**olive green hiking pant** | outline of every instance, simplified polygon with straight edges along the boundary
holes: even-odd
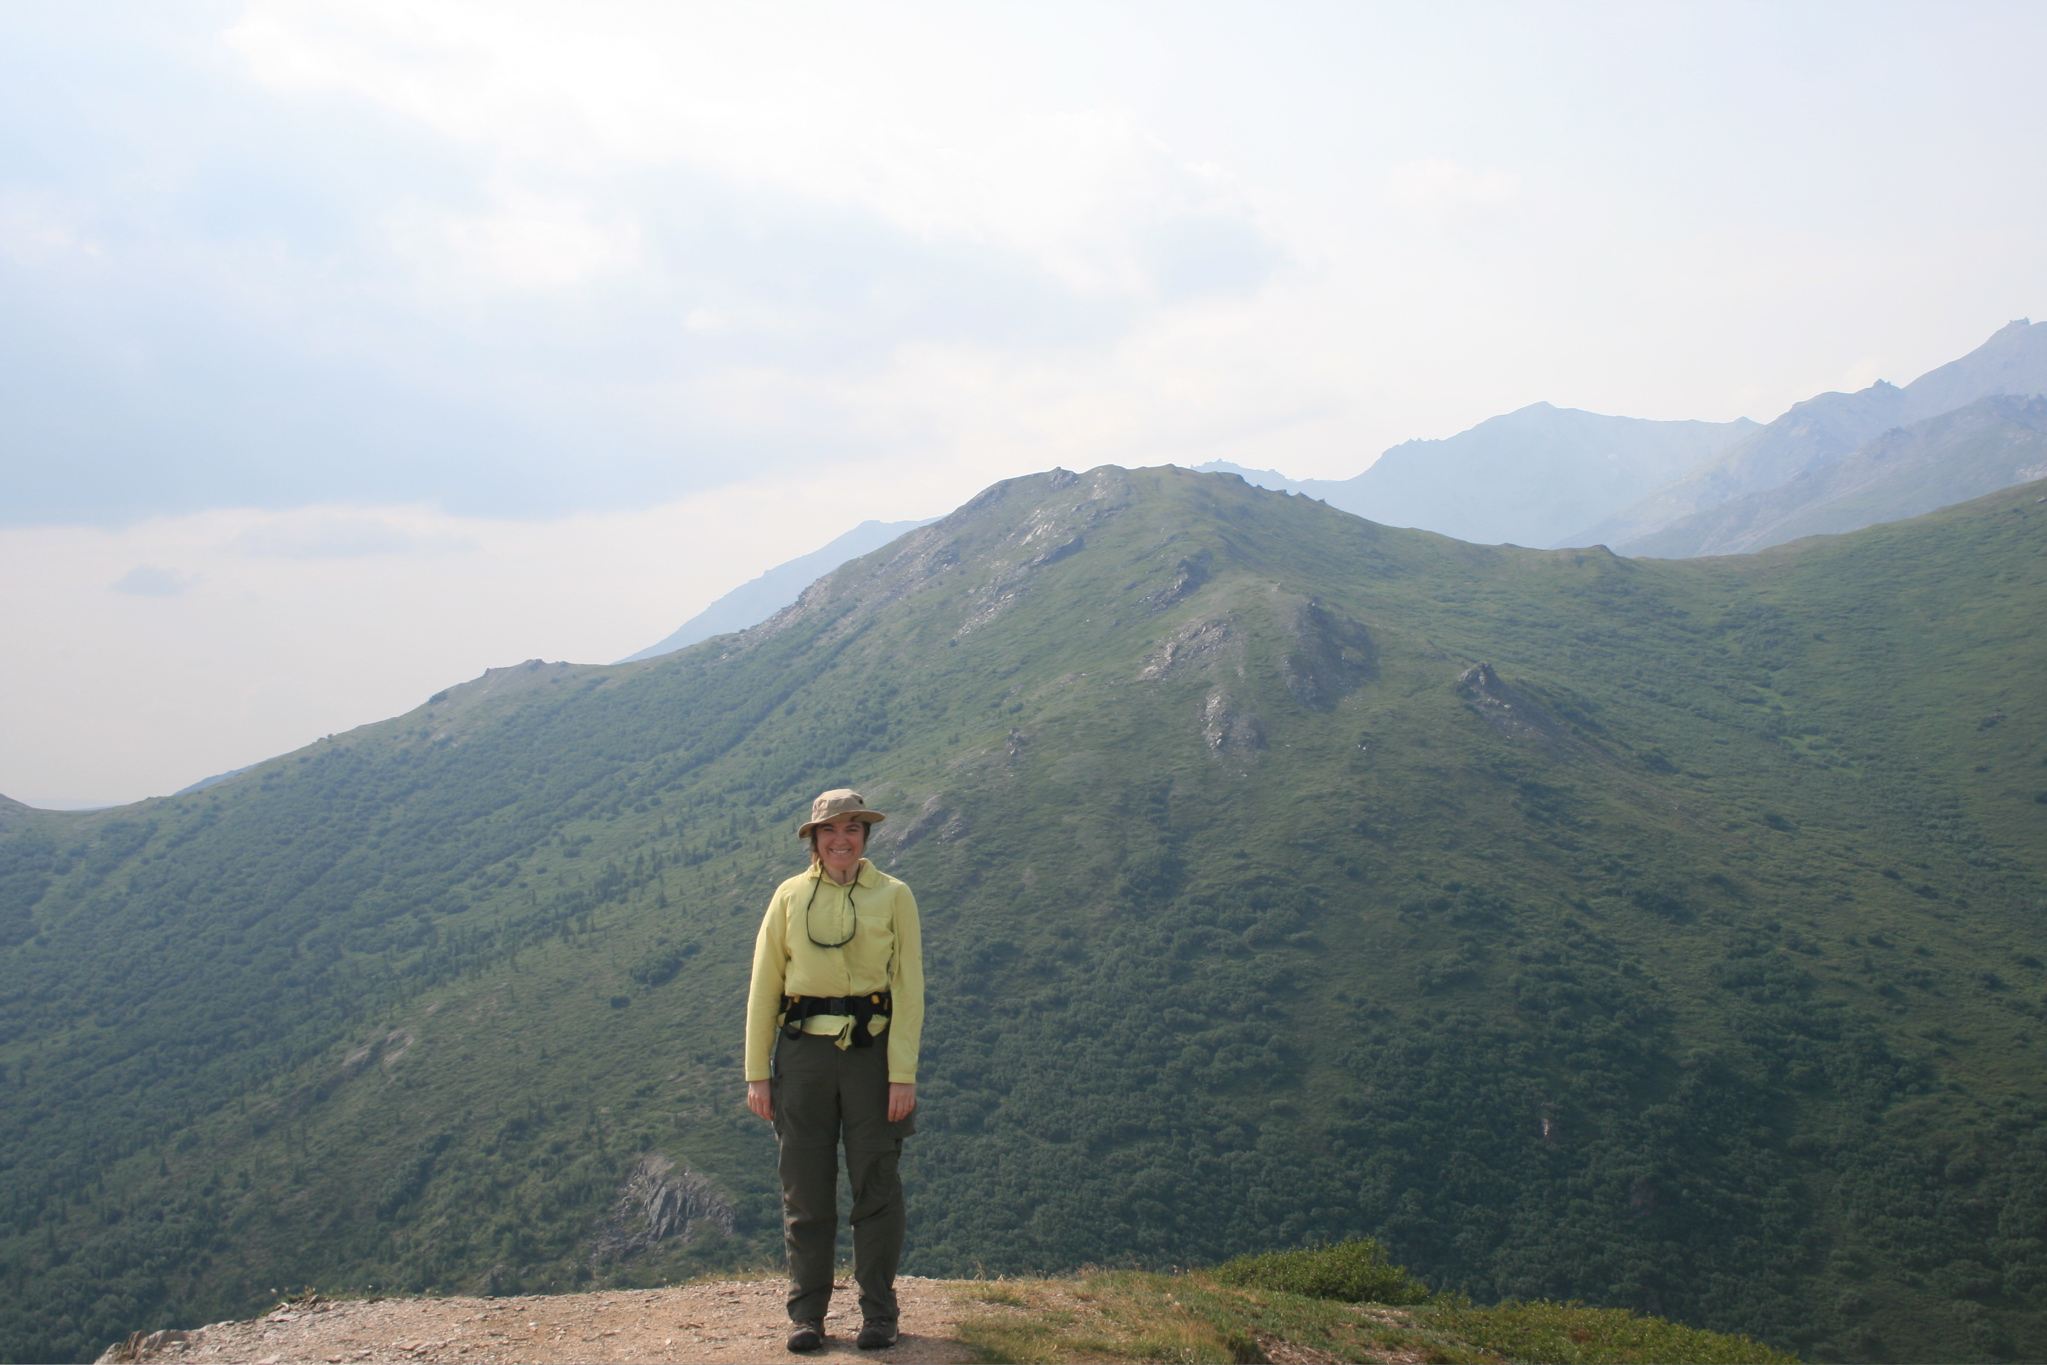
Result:
[[[772,1089],[784,1210],[785,1243],[791,1282],[787,1309],[792,1322],[822,1321],[832,1294],[837,1229],[838,1149],[843,1140],[851,1189],[854,1272],[863,1320],[897,1321],[898,1313],[894,1284],[904,1238],[904,1201],[898,1169],[903,1140],[914,1131],[914,1116],[893,1124],[887,1121],[888,1077],[886,1035],[869,1048],[840,1049],[830,1035],[806,1034],[778,1040]]]

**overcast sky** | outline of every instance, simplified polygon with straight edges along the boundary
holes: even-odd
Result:
[[[734,585],[865,520],[936,515],[994,479],[1048,467],[1230,460],[1300,476],[1347,477],[1402,439],[1443,436],[1535,400],[1645,417],[1768,418],[1813,392],[1909,378],[1970,349],[2011,318],[2047,314],[2047,122],[2038,115],[2047,5],[2009,4],[1002,4],[202,3],[0,5],[0,793],[45,806],[141,798],[413,706],[438,687],[529,656],[605,662],[650,643]]]

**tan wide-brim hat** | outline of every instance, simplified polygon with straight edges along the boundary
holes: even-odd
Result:
[[[799,827],[798,837],[808,839],[816,825],[849,817],[860,819],[870,826],[885,819],[886,815],[866,807],[865,798],[859,793],[850,789],[835,789],[819,794],[812,803],[810,820]]]

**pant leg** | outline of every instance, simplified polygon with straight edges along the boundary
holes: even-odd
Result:
[[[903,1139],[914,1131],[914,1117],[890,1124],[887,1119],[888,1087],[886,1045],[879,1039],[873,1048],[842,1051],[840,1102],[853,1204],[849,1215],[853,1234],[854,1269],[863,1319],[895,1322],[899,1316],[894,1284],[904,1242],[905,1210],[899,1167]]]
[[[854,1276],[858,1287],[862,1319],[897,1321],[898,1310],[894,1284],[903,1246],[905,1227],[904,1199],[898,1169],[901,1145],[899,1141],[886,1150],[848,1150],[847,1161],[854,1196],[850,1216],[853,1236]]]
[[[788,1315],[794,1322],[821,1322],[828,1309],[833,1286],[837,1220],[838,1148],[841,1127],[838,1052],[830,1038],[808,1034],[778,1041],[773,1082],[775,1126],[779,1146],[778,1167],[783,1192],[785,1244],[790,1280]]]

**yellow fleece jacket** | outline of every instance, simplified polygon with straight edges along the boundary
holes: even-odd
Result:
[[[863,860],[851,887],[839,887],[816,866],[781,883],[773,894],[757,935],[746,1017],[744,1059],[746,1080],[767,1080],[784,996],[838,997],[892,991],[893,1015],[874,1018],[869,1031],[887,1046],[890,1082],[915,1083],[924,1012],[924,982],[918,909],[909,887]],[[850,1046],[851,1016],[819,1015],[802,1022],[805,1032],[837,1035],[840,1047]]]

